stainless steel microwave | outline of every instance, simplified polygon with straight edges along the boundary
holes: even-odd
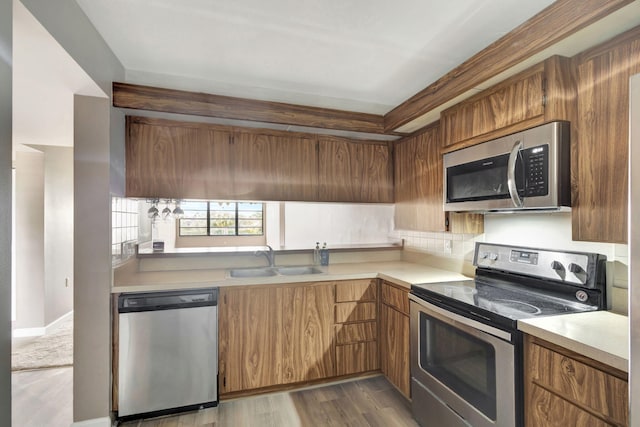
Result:
[[[556,121],[476,145],[445,154],[443,158],[444,170],[444,211],[463,211],[486,212],[529,210],[568,210],[571,204],[570,169],[570,122]]]

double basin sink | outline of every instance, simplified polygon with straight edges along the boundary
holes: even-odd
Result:
[[[325,272],[316,266],[283,266],[279,267],[268,267],[246,268],[229,269],[229,276],[233,278],[267,277],[280,275],[285,276],[319,274]]]

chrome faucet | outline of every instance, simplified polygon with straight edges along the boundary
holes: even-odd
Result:
[[[268,248],[268,252],[267,250],[263,250],[257,251],[253,255],[258,256],[264,255],[267,259],[269,263],[269,267],[275,267],[275,254],[273,251],[272,247],[266,244],[266,248]]]

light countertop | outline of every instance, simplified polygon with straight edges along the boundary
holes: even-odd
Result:
[[[629,347],[629,330],[628,317],[605,311],[595,311],[593,312],[568,314],[528,319],[518,321],[518,328],[522,331],[531,335],[568,349],[628,373]]]
[[[229,278],[225,269],[137,272],[120,276],[116,279],[112,289],[112,293],[179,289],[216,286],[235,286],[275,284],[381,278],[408,288],[413,284],[433,282],[443,282],[469,279],[461,274],[414,263],[398,261],[384,262],[337,263],[322,268],[324,272],[320,274],[242,278]]]

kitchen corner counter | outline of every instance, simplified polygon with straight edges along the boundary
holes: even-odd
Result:
[[[629,330],[628,317],[606,311],[596,311],[592,312],[569,314],[527,319],[518,321],[518,327],[521,331],[565,348],[628,373],[629,347]]]
[[[112,288],[112,293],[166,290],[218,286],[237,286],[279,284],[380,278],[408,288],[413,284],[453,281],[469,279],[461,274],[435,268],[420,264],[400,261],[383,262],[337,263],[322,268],[325,273],[319,274],[241,278],[229,278],[225,269],[138,272],[132,272],[116,279]]]

